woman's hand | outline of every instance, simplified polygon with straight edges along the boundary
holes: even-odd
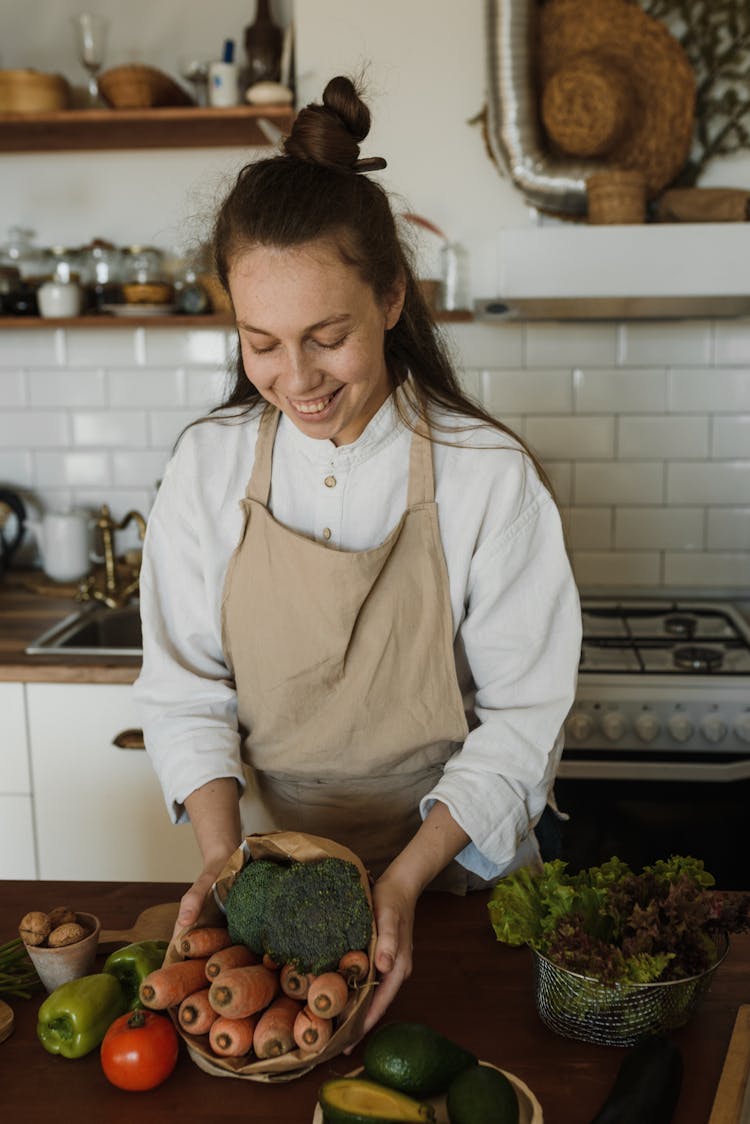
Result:
[[[224,857],[216,859],[210,864],[204,866],[197,878],[180,900],[179,909],[172,936],[173,941],[181,931],[195,923],[203,906],[206,897],[217,878],[231,852]]]
[[[367,1033],[383,1015],[394,998],[403,982],[412,974],[412,939],[414,916],[417,897],[411,887],[400,883],[398,879],[386,873],[375,885],[373,892],[374,915],[378,935],[375,950],[375,966],[380,977],[363,1029],[363,1034]],[[344,1052],[352,1052],[354,1044]]]

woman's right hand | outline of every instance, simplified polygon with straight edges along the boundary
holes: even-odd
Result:
[[[172,936],[173,940],[185,929],[195,923],[202,909],[206,898],[226,862],[225,858],[204,867],[194,882],[180,900],[179,909]]]

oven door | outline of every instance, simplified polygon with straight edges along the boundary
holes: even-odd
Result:
[[[690,855],[702,859],[721,889],[740,889],[747,883],[747,846],[740,841],[740,825],[746,821],[750,789],[750,754],[650,754],[587,749],[565,751],[554,788],[559,810],[570,818],[561,823],[562,858],[575,870],[600,863],[616,855],[636,869],[673,854]]]

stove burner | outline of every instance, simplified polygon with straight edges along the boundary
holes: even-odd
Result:
[[[723,660],[723,652],[717,649],[693,645],[677,647],[673,653],[673,664],[680,669],[699,672],[713,671],[721,667]]]
[[[663,623],[664,629],[666,633],[672,636],[688,639],[693,638],[696,627],[696,621],[694,617],[677,615],[665,617]]]

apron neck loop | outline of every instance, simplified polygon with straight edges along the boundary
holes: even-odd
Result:
[[[261,417],[252,472],[246,488],[246,498],[260,503],[267,507],[270,494],[273,445],[281,411],[267,403]]]
[[[428,435],[420,431],[414,430],[411,441],[409,479],[407,501],[407,508],[434,502],[434,476],[432,454],[432,446]]]

